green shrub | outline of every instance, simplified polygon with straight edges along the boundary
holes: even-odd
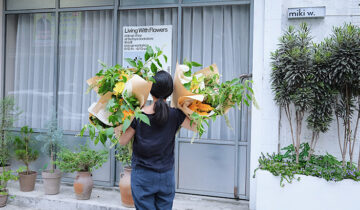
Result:
[[[289,145],[281,150],[286,152],[283,154],[271,154],[264,155],[263,153],[259,159],[259,167],[255,170],[254,175],[258,169],[267,170],[275,176],[281,176],[280,186],[284,186],[284,180],[291,184],[294,179],[296,174],[297,174],[322,178],[328,181],[340,181],[344,179],[351,179],[356,181],[360,181],[360,173],[357,169],[355,165],[348,162],[343,168],[342,161],[337,160],[335,157],[329,154],[323,155],[312,155],[309,161],[307,158],[310,151],[310,147],[307,143],[303,143],[300,148],[299,163],[296,163],[296,155],[294,145]]]
[[[68,150],[70,149],[63,148],[58,155],[58,159],[57,159],[56,163],[62,171],[67,172],[78,172],[76,171],[85,172],[90,172],[102,166],[108,159],[108,151],[106,150],[102,150],[98,151],[90,149],[88,145],[86,144],[82,146],[75,151],[75,152]]]
[[[36,160],[39,156],[39,152],[36,150],[32,148],[32,140],[31,136],[33,133],[33,129],[28,127],[29,126],[25,126],[21,128],[21,136],[16,136],[15,139],[15,152],[16,158],[24,163],[26,167],[26,174],[29,174],[30,171],[29,166],[30,162],[32,162]]]
[[[18,178],[18,176],[14,175],[14,172],[10,170],[7,171],[3,170],[1,174],[0,172],[0,195],[8,195],[8,192],[6,190],[5,185],[8,181],[12,180],[16,181]]]

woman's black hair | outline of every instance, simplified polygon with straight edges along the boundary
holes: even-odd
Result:
[[[151,95],[159,99],[155,102],[154,107],[154,122],[159,125],[162,125],[166,123],[168,119],[169,115],[169,107],[165,100],[163,99],[166,99],[172,94],[173,90],[173,81],[171,76],[168,72],[164,71],[158,71],[154,77],[155,82],[152,85],[151,92],[150,90]]]

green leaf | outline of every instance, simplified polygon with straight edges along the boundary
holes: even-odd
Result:
[[[213,73],[214,69],[213,66],[210,66],[210,69]]]
[[[193,61],[191,62],[192,66],[197,67],[203,66],[202,65],[196,62]]]
[[[131,122],[129,119],[125,119],[123,125],[123,132],[125,132],[128,128],[130,126]]]
[[[147,51],[145,54],[145,61],[148,61],[149,60],[150,56]]]
[[[141,121],[150,126],[150,122],[148,117],[144,114],[140,114],[142,113],[138,114],[138,116],[137,116],[140,120]]]
[[[108,128],[105,130],[105,132],[107,137],[111,138],[111,137],[114,133],[114,128],[112,127]]]
[[[162,65],[160,61],[158,60],[160,59],[155,59],[155,60],[159,66],[160,67],[162,68]]]
[[[154,54],[153,48],[149,45],[148,45],[146,50],[146,54],[147,52],[149,56],[152,57]]]
[[[151,63],[151,70],[154,75],[156,74],[158,69],[156,65],[153,63]]]
[[[191,89],[191,82],[187,82],[189,83],[185,83],[183,84],[186,89],[190,91]]]
[[[133,67],[137,67],[136,63],[133,59],[129,58],[125,58],[125,59],[129,64],[129,65]]]
[[[190,70],[186,72],[185,71],[184,76],[189,77],[191,77],[191,70]]]
[[[166,55],[164,54],[163,56],[166,63],[167,63],[167,59],[168,59]]]

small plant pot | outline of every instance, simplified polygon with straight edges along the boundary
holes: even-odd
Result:
[[[8,198],[8,194],[4,195],[1,195],[0,193],[0,208],[6,206]],[[6,188],[5,192],[8,193],[8,191]]]
[[[86,200],[90,199],[92,191],[93,186],[93,182],[92,175],[90,172],[77,172],[76,179],[75,177],[74,184],[74,189],[76,197],[76,199],[81,200]]]
[[[119,186],[121,197],[122,205],[126,207],[134,207],[134,203],[133,198],[131,192],[131,173],[132,169],[129,167],[125,167],[124,170],[124,172],[120,173],[120,179]]]
[[[0,169],[0,174],[3,173],[3,169],[5,169],[5,171],[7,171],[11,170],[11,166],[9,165],[4,167],[1,166]],[[4,188],[8,187],[7,186],[7,182],[4,182]]]
[[[37,172],[31,170],[29,174],[26,174],[26,172],[20,172],[19,174],[20,190],[23,192],[29,192],[34,190],[36,178],[37,176]]]
[[[46,195],[54,195],[58,194],[60,190],[61,172],[58,170],[54,170],[53,174],[50,170],[47,170],[42,172],[42,176],[44,184],[44,190]]]

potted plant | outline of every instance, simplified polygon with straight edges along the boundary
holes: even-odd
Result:
[[[134,207],[134,203],[131,192],[131,172],[132,170],[131,165],[132,149],[132,145],[130,142],[129,144],[124,146],[119,145],[115,148],[117,152],[115,156],[117,160],[121,162],[124,170],[120,174],[120,178],[119,187],[121,195],[121,199],[122,203],[125,207]]]
[[[44,186],[45,194],[50,195],[54,195],[59,193],[60,189],[61,171],[55,168],[56,167],[55,162],[57,153],[59,149],[62,145],[63,132],[58,126],[56,115],[54,112],[51,119],[48,123],[46,127],[47,131],[44,135],[40,135],[36,138],[43,143],[42,152],[50,157],[50,169],[46,169],[42,171],[42,178],[44,182]]]
[[[73,184],[75,193],[78,200],[86,200],[90,199],[91,194],[93,186],[92,174],[90,173],[95,169],[101,167],[108,159],[108,150],[103,150],[97,151],[89,148],[88,144],[85,144],[78,149],[74,152],[68,149],[63,148],[58,155],[56,163],[59,167],[61,171],[68,172],[77,172],[77,174]]]
[[[23,162],[26,167],[26,171],[19,171],[19,175],[20,189],[21,191],[26,192],[32,191],[34,190],[37,173],[36,171],[31,171],[29,168],[29,164],[34,161],[38,158],[39,154],[37,150],[32,149],[31,145],[32,141],[31,135],[33,134],[33,129],[28,127],[29,126],[25,126],[21,128],[21,136],[19,136],[15,137],[15,154],[17,159]]]
[[[15,104],[14,99],[10,97],[5,97],[4,99],[0,100],[0,173],[2,173],[5,169],[5,171],[10,170],[10,147],[12,144],[12,137],[9,133],[4,131],[9,128],[13,127],[14,122],[18,119],[18,117],[21,113],[18,108]]]
[[[0,208],[6,206],[7,200],[9,195],[8,190],[6,187],[7,182],[11,180],[12,180],[16,181],[18,178],[19,177],[13,174],[15,173],[11,170],[3,170],[0,174]]]

